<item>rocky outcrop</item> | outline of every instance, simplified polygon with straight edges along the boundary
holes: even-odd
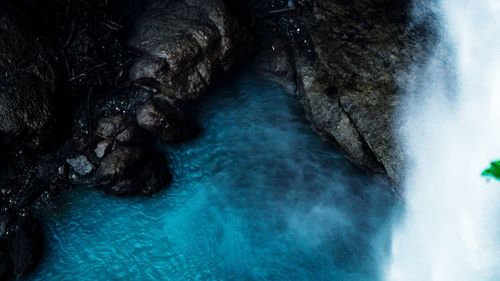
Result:
[[[173,98],[185,100],[197,99],[221,74],[226,72],[252,52],[253,41],[249,32],[234,19],[224,3],[220,0],[197,1],[193,0],[153,0],[135,26],[129,41],[130,45],[140,51],[144,55],[135,63],[130,72],[130,78],[135,79],[147,77],[156,79],[172,90],[165,93],[171,93]]]
[[[3,143],[15,143],[21,141],[36,149],[43,147],[53,134],[55,118],[55,98],[54,94],[56,81],[56,76],[47,51],[33,34],[25,28],[7,4],[2,2],[0,7],[0,137]]]
[[[305,107],[316,128],[339,145],[353,161],[361,166],[385,173],[397,184],[400,180],[404,156],[398,142],[398,125],[395,117],[401,101],[399,90],[398,76],[409,67],[412,59],[419,51],[417,46],[419,39],[416,33],[407,26],[407,7],[398,1],[356,1],[347,5],[341,1],[333,1],[319,0],[313,11],[315,29],[311,28],[311,36],[317,57],[316,63],[299,62],[297,67]]]
[[[266,28],[270,31],[277,30],[264,47],[269,58],[263,66],[259,61],[259,69],[272,74],[273,78],[281,82],[290,80],[291,74],[280,70],[287,59],[295,71],[295,90],[299,93],[307,115],[316,130],[339,147],[350,160],[362,167],[386,174],[396,186],[401,182],[401,172],[404,166],[404,154],[398,142],[399,125],[397,121],[397,112],[402,101],[399,79],[417,57],[425,53],[432,40],[427,40],[425,32],[420,26],[409,24],[409,6],[407,1],[393,0],[369,1],[360,0],[348,1],[317,0],[309,1],[310,6],[300,6],[294,12],[266,18],[271,24]],[[280,37],[287,38],[287,46],[275,39]]]

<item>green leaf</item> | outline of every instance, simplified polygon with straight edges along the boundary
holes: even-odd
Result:
[[[500,181],[500,160],[496,160],[498,161],[491,162],[490,166],[482,172],[482,176],[489,178],[492,178]]]

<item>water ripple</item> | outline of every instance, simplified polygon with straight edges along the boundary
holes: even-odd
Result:
[[[333,280],[354,281],[379,280],[379,266],[383,261],[389,238],[386,230],[389,223],[392,200],[379,182],[353,167],[310,129],[295,98],[287,94],[278,86],[251,73],[245,72],[214,90],[215,94],[203,102],[199,114],[205,132],[198,140],[173,147],[162,147],[170,161],[174,175],[173,186],[152,198],[112,198],[90,188],[81,188],[62,197],[59,211],[45,215],[47,239],[47,251],[40,268],[26,280],[313,280]]]

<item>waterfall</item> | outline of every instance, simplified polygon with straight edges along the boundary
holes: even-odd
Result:
[[[467,281],[500,280],[500,183],[493,181],[489,182],[480,176],[481,171],[493,160],[500,158],[500,0],[438,0],[437,7],[439,20],[436,27],[442,34],[442,41],[434,51],[434,56],[424,64],[416,65],[407,88],[407,101],[402,111],[404,130],[402,141],[409,157],[405,183],[405,212],[399,224],[395,227],[392,240],[392,258],[386,269],[386,281]]]

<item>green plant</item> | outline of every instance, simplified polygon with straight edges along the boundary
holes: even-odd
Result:
[[[490,166],[482,172],[482,176],[489,178],[492,178],[500,181],[500,160],[496,160],[498,161],[491,162]]]

